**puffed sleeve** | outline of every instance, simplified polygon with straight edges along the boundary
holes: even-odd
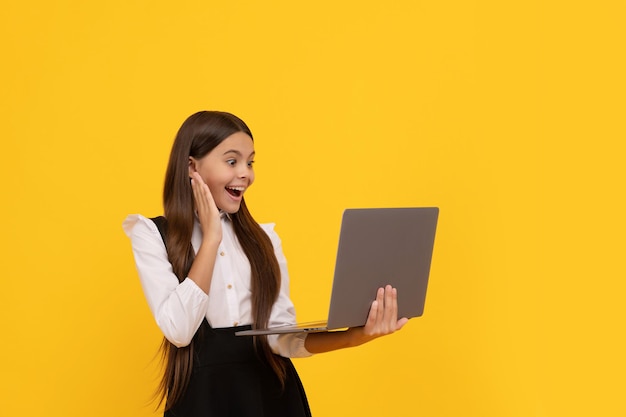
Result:
[[[275,223],[261,225],[270,238],[272,242],[281,272],[281,286],[278,298],[272,309],[269,322],[269,326],[276,326],[292,324],[296,323],[296,315],[294,306],[290,298],[289,291],[289,276],[287,266],[287,262],[282,249],[282,244],[280,238],[274,230]],[[305,349],[304,342],[306,338],[306,333],[292,333],[290,334],[272,335],[268,336],[269,343],[274,353],[284,357],[306,357],[313,355]]]
[[[188,346],[206,314],[208,303],[208,295],[201,290],[193,280],[187,278],[180,283],[173,271],[161,236],[154,222],[141,215],[129,215],[123,223],[123,228],[131,242],[135,261],[142,287],[150,309],[159,327],[167,339],[178,347]]]

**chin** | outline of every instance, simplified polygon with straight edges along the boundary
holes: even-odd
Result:
[[[227,204],[229,205],[221,205],[224,207],[222,208],[219,207],[217,208],[224,212],[230,214],[234,214],[238,212],[240,208],[240,204],[235,205],[231,204]]]

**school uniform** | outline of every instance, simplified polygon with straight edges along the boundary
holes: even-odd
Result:
[[[252,321],[251,300],[250,265],[235,235],[232,224],[227,215],[222,215],[222,241],[219,245],[209,294],[204,293],[189,277],[180,282],[173,272],[160,232],[153,221],[141,215],[129,215],[123,223],[123,228],[130,239],[142,287],[157,324],[170,342],[179,347],[187,346],[194,337],[194,360],[192,378],[183,398],[164,416],[238,416],[310,416],[309,406],[297,372],[288,358],[312,356],[304,347],[305,334],[268,335],[268,341],[274,353],[283,357],[287,367],[287,380],[283,390],[273,371],[255,350],[252,338],[233,335],[237,331],[250,328]],[[281,286],[278,298],[271,311],[269,325],[274,326],[295,323],[295,309],[289,297],[289,279],[286,262],[279,237],[274,230],[274,224],[260,225],[271,239],[281,272]],[[196,221],[192,236],[192,246],[197,253],[202,237],[200,223]]]

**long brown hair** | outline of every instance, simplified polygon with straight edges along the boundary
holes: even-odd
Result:
[[[165,178],[163,198],[164,212],[167,222],[166,246],[169,260],[180,283],[186,278],[195,256],[191,242],[194,220],[194,200],[189,178],[188,163],[190,156],[199,159],[206,155],[227,137],[237,132],[243,132],[253,137],[247,125],[239,118],[229,113],[212,111],[202,111],[192,115],[183,123],[176,136],[171,152]],[[239,211],[231,215],[234,231],[251,266],[251,279],[253,328],[263,327],[267,325],[272,307],[278,296],[281,278],[280,271],[271,241],[268,236],[252,217],[243,200]],[[198,331],[188,346],[178,348],[164,337],[161,348],[165,371],[157,392],[160,405],[165,400],[166,410],[171,408],[183,395],[190,380],[193,367],[194,347],[201,335]],[[266,337],[255,337],[255,344],[260,352],[267,360],[282,384],[285,378],[285,366],[283,361],[272,352]]]

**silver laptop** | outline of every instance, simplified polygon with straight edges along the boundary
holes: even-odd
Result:
[[[365,325],[371,304],[376,296],[377,289],[389,283],[398,289],[398,317],[417,317],[423,314],[439,210],[436,206],[425,208],[387,208],[345,209],[342,219],[329,312],[327,320],[236,332],[237,335],[260,335],[302,332],[321,332]]]

